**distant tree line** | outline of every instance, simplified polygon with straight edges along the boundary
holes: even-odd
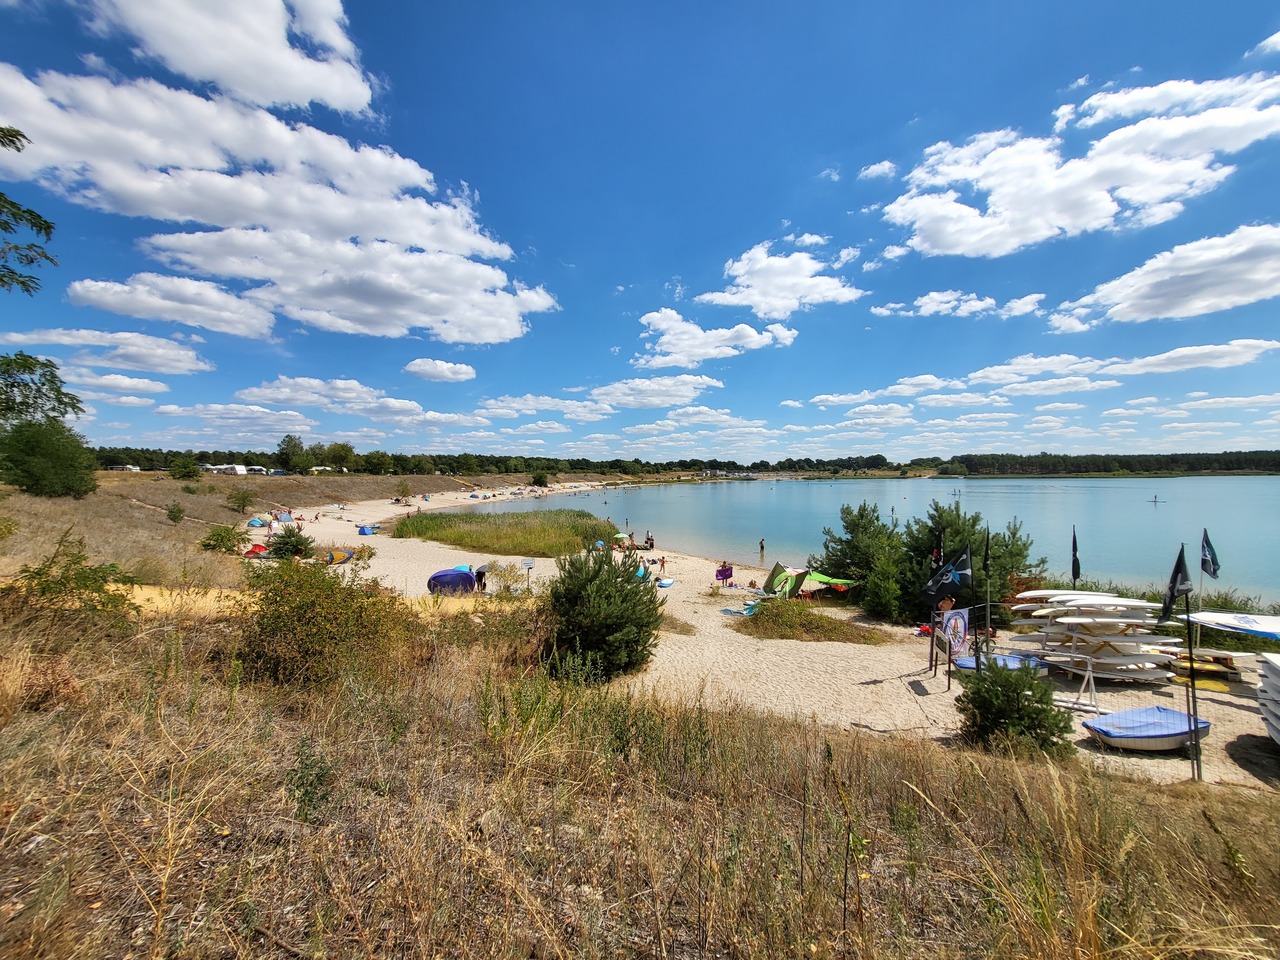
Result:
[[[951,458],[921,457],[900,465],[881,454],[830,459],[788,458],[774,462],[760,460],[747,464],[721,459],[685,459],[662,462],[616,459],[556,458],[466,453],[401,454],[375,450],[360,455],[349,443],[304,443],[300,436],[286,435],[273,452],[234,450],[167,450],[131,447],[97,447],[93,451],[102,467],[133,465],[145,470],[168,471],[180,456],[213,465],[233,463],[303,473],[320,466],[331,470],[380,475],[452,475],[467,476],[520,474],[611,473],[637,477],[673,473],[693,476],[707,472],[852,476],[875,471],[910,472],[933,471],[944,476],[1048,476],[1231,472],[1280,473],[1280,451],[1231,451],[1215,453],[1143,454],[966,454]]]
[[[1264,451],[1226,451],[1217,453],[1129,454],[1098,454],[1068,455],[1043,452],[1032,455],[1000,454],[970,454],[954,457],[949,463],[962,467],[969,476],[1020,475],[1034,476],[1057,475],[1234,472],[1280,473],[1280,450]]]

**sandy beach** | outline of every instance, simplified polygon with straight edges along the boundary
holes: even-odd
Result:
[[[961,688],[954,678],[949,685],[945,669],[930,670],[928,644],[907,628],[875,624],[875,629],[890,640],[880,645],[755,639],[736,632],[731,625],[751,593],[740,587],[715,590],[718,560],[663,551],[660,539],[650,557],[664,556],[672,586],[660,590],[668,614],[693,628],[692,635],[662,632],[653,658],[644,671],[619,683],[663,697],[690,701],[700,697],[709,705],[734,703],[840,729],[947,740],[956,735],[960,723],[954,701]],[[521,558],[483,555],[430,542],[357,534],[360,526],[387,523],[412,512],[454,508],[475,503],[468,492],[449,492],[397,503],[386,501],[296,506],[305,533],[320,546],[354,547],[367,543],[377,548],[368,574],[407,596],[424,596],[429,575],[461,563],[518,562]],[[1280,790],[1280,746],[1269,739],[1256,703],[1256,674],[1251,660],[1244,660],[1241,682],[1205,684],[1199,694],[1200,715],[1213,725],[1203,744],[1204,781]],[[1124,754],[1095,748],[1078,722],[1093,714],[1075,711],[1081,757],[1114,771],[1159,782],[1188,780],[1190,765],[1181,754]],[[1104,712],[1157,704],[1183,709],[1186,689],[1180,684],[1097,683],[1097,702]],[[737,584],[763,580],[772,561],[731,559]],[[536,585],[555,576],[555,560],[535,557],[530,579]],[[1078,684],[1059,680],[1054,683],[1069,698],[1078,694]],[[513,490],[486,491],[493,498],[530,496]],[[578,484],[549,490],[550,495],[586,486]]]

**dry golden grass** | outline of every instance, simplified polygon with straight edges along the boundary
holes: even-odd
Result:
[[[1276,795],[1190,785],[1165,789],[1096,777],[1074,767],[1018,764],[913,740],[840,733],[736,708],[717,711],[559,684],[488,645],[475,619],[518,618],[521,607],[478,604],[434,621],[451,639],[431,661],[387,684],[352,679],[317,691],[246,685],[216,656],[224,625],[148,618],[128,644],[70,653],[67,664],[87,693],[83,703],[20,709],[0,736],[0,954],[7,957],[586,956],[1140,957],[1273,956],[1277,943]]]

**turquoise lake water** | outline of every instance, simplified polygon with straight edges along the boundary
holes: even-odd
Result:
[[[507,501],[475,507],[486,512],[570,507],[584,509],[636,534],[637,540],[652,531],[658,552],[665,549],[739,563],[759,563],[759,540],[766,540],[765,562],[804,565],[810,555],[822,553],[824,526],[840,532],[839,511],[842,504],[874,503],[886,521],[894,514],[901,522],[926,515],[931,501],[958,502],[966,513],[979,512],[995,532],[1015,517],[1022,522],[1022,533],[1033,541],[1032,557],[1046,557],[1049,571],[1069,576],[1073,523],[1077,534],[1082,577],[1140,586],[1167,583],[1181,543],[1186,545],[1189,570],[1198,590],[1201,529],[1207,528],[1222,567],[1218,582],[1205,577],[1205,591],[1227,587],[1268,602],[1280,600],[1280,572],[1271,568],[1280,535],[1280,476],[1117,479],[881,480],[784,481],[768,480],[662,485],[571,493],[533,501]]]

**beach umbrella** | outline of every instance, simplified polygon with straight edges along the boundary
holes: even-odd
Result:
[[[628,539],[628,535],[623,533],[618,533],[613,536],[613,539]]]

